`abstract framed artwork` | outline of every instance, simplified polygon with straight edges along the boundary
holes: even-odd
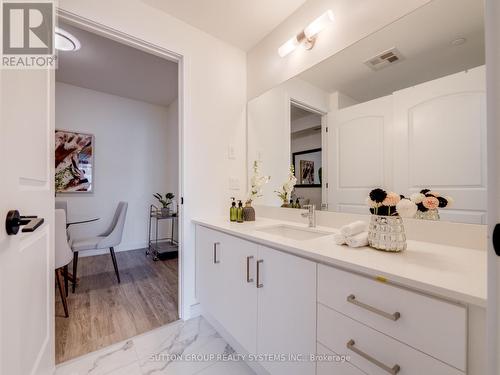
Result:
[[[322,183],[321,173],[322,169],[322,151],[320,147],[316,149],[313,149],[304,151],[296,152],[292,154],[294,168],[297,181],[297,187],[321,187]]]
[[[92,193],[94,189],[93,173],[94,169],[94,135],[64,130],[55,130],[55,193]]]

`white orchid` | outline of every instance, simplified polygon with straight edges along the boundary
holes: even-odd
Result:
[[[280,199],[282,200],[284,204],[288,204],[288,200],[291,196],[293,190],[297,182],[297,178],[295,176],[294,170],[294,166],[292,165],[291,164],[288,175],[288,180],[284,183],[281,191],[275,191]]]
[[[253,168],[253,174],[250,180],[251,184],[251,187],[246,200],[247,203],[251,203],[254,200],[262,195],[262,190],[263,186],[269,182],[270,176],[263,176],[260,170],[261,162],[259,161],[254,161]]]

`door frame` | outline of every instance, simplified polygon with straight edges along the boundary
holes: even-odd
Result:
[[[184,254],[183,248],[184,242],[183,205],[184,187],[184,122],[185,99],[184,96],[185,91],[184,66],[184,56],[174,52],[105,25],[77,15],[59,8],[56,8],[56,24],[60,20],[68,24],[134,48],[178,64],[178,141],[179,145],[178,152],[178,193],[180,197],[177,222],[178,228],[178,309],[179,320],[190,314],[184,310],[184,284],[183,280]]]
[[[328,113],[323,110],[319,109],[293,97],[294,96],[288,96],[288,105],[287,118],[289,129],[289,134],[291,134],[291,119],[290,115],[292,105],[317,115],[321,116],[321,140],[322,162],[322,177],[323,183],[321,187],[321,205],[320,210],[328,207],[328,154],[329,150],[328,139]],[[294,160],[289,160],[292,165]],[[290,148],[291,146],[291,138],[290,140]],[[290,149],[290,155],[291,153],[291,147]]]

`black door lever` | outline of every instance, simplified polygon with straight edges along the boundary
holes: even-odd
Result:
[[[17,210],[10,210],[7,214],[5,225],[6,230],[8,235],[16,235],[22,225],[22,232],[32,232],[36,230],[40,226],[43,224],[44,220],[43,218],[39,218],[36,216],[21,216]]]
[[[499,255],[500,257],[500,224],[496,224],[495,228],[494,228],[492,237],[494,250],[498,257]]]

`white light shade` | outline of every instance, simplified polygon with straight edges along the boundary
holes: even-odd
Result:
[[[330,10],[329,10],[316,19],[305,28],[304,31],[305,36],[309,39],[315,36],[322,31],[334,20],[334,16],[332,11]]]
[[[278,53],[280,57],[284,57],[295,50],[299,45],[300,44],[295,35],[294,37],[290,39],[286,42],[278,49]]]
[[[80,49],[81,45],[78,39],[74,36],[68,32],[60,28],[56,27],[55,30],[55,49],[63,51],[76,51]]]

